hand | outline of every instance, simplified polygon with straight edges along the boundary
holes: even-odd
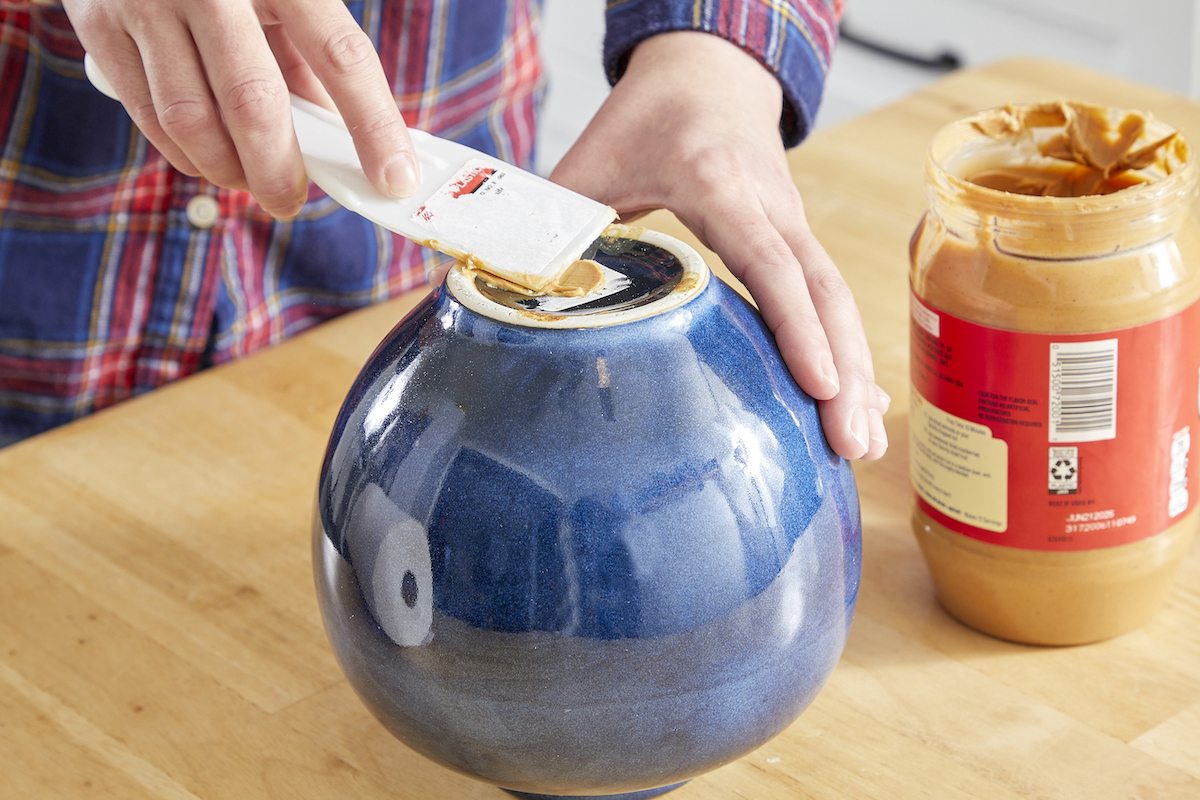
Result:
[[[224,187],[250,190],[264,209],[280,219],[296,215],[307,196],[307,181],[291,121],[288,91],[340,112],[352,132],[366,174],[380,191],[396,197],[409,196],[418,186],[418,169],[410,139],[371,43],[340,0],[64,0],[64,7],[81,42],[111,83],[137,127],[178,170]]]
[[[883,417],[890,399],[875,383],[872,363],[860,317],[846,282],[808,227],[801,199],[790,174],[779,130],[783,91],[774,76],[743,50],[715,36],[697,32],[675,32],[650,37],[633,50],[627,70],[591,123],[551,175],[551,179],[616,208],[624,221],[656,208],[668,208],[708,247],[712,249],[752,294],[797,383],[818,401],[826,437],[835,451],[846,458],[880,458],[888,446]]]

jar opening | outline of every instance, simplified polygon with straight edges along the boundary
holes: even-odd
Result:
[[[1147,114],[1078,104],[1044,103],[983,111],[946,126],[935,135],[927,159],[926,173],[931,212],[950,236],[966,241],[978,241],[1003,252],[1023,257],[1059,260],[1102,258],[1117,252],[1141,248],[1175,234],[1190,213],[1197,186],[1198,167],[1182,134]],[[1061,196],[1010,191],[975,181],[986,170],[1006,169],[1036,174],[1050,164],[1056,180],[1075,167],[1094,173],[1092,177],[1111,182],[1107,193]],[[1092,127],[1092,150],[1078,154],[1079,142],[1064,132],[1068,122],[1080,129]],[[1085,115],[1064,109],[1090,109]]]
[[[607,325],[648,317],[679,305],[697,295],[707,283],[709,270],[697,252],[674,238],[644,229],[613,225],[585,251],[580,260],[593,262],[602,279],[590,290],[580,296],[530,295],[497,286],[485,276],[456,264],[447,277],[448,288],[461,303],[486,316],[528,327],[580,328]]]
[[[1187,143],[1178,132],[1142,112],[1062,101],[991,109],[977,113],[947,127],[935,139],[930,155],[932,164],[957,179],[985,189],[1023,196],[1071,198],[1107,195],[1158,182],[1182,171],[1191,160]]]
[[[668,294],[681,282],[684,272],[683,265],[678,257],[664,248],[634,239],[602,236],[585,251],[581,260],[593,261],[600,266],[603,279],[598,289],[579,297],[567,297],[543,295],[530,296],[491,286],[483,277],[476,277],[476,286],[485,297],[508,307],[538,313],[569,315],[584,315],[643,306]]]

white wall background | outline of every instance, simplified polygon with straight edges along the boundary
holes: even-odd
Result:
[[[959,56],[965,65],[977,65],[1015,54],[1055,58],[1148,83],[1200,99],[1200,0],[848,0],[844,20],[849,30],[871,41],[920,56],[933,56],[948,50]],[[586,125],[609,91],[600,62],[603,31],[603,0],[544,0],[542,53],[549,77],[547,103],[542,121],[537,170],[546,175]],[[827,126],[900,98],[940,76],[941,72],[912,66],[843,41],[836,53],[817,127]]]

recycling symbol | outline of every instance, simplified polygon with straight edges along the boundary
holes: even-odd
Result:
[[[1050,474],[1052,478],[1058,481],[1069,481],[1076,475],[1076,469],[1073,461],[1066,459],[1059,459],[1050,469]]]

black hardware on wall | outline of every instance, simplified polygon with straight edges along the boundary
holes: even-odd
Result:
[[[839,39],[892,59],[923,68],[944,72],[952,71],[962,66],[962,59],[950,49],[932,56],[926,56],[911,52],[876,41],[868,37],[861,36],[855,33],[843,22],[839,29]]]

